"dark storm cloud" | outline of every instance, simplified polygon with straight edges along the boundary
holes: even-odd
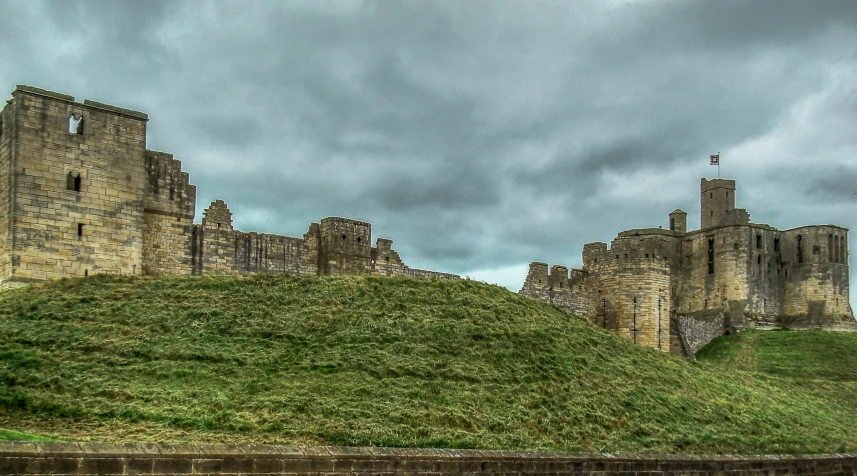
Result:
[[[198,214],[216,197],[227,200],[239,228],[301,236],[310,222],[332,214],[371,221],[376,236],[394,237],[396,250],[413,266],[477,275],[515,287],[531,260],[579,266],[582,243],[610,239],[625,228],[666,225],[666,214],[681,206],[698,222],[698,179],[717,173],[707,165],[707,154],[721,151],[723,174],[738,179],[738,201],[759,221],[782,227],[828,221],[852,227],[856,202],[857,138],[857,9],[852,1],[517,1],[290,1],[276,2],[158,2],[102,1],[8,2],[0,4],[0,84],[26,83],[149,112],[149,147],[174,153],[198,188]]]

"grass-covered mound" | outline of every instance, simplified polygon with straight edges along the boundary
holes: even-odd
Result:
[[[142,279],[97,276],[49,283],[0,294],[0,427],[69,439],[138,440],[251,441],[312,444],[552,449],[572,451],[773,453],[856,451],[857,408],[851,400],[839,401],[798,385],[784,392],[781,382],[684,360],[635,345],[546,304],[517,295],[502,288],[471,281],[446,282],[402,278],[356,277],[329,278],[274,276]]]

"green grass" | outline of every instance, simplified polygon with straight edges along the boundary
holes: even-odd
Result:
[[[569,451],[727,453],[792,453],[857,451],[857,403],[835,387],[803,385],[805,381],[721,367],[717,362],[693,363],[633,344],[548,305],[493,286],[471,281],[446,282],[403,278],[261,276],[145,279],[98,276],[63,280],[0,294],[0,426],[69,440],[204,441],[428,447],[547,449]]]
[[[40,436],[18,431],[0,428],[0,441],[58,441],[52,438]]]

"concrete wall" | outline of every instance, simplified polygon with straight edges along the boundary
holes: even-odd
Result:
[[[857,473],[857,455],[849,454],[790,456],[712,456],[575,454],[548,452],[338,447],[295,447],[264,445],[232,445],[0,442],[0,475],[121,475],[232,474],[255,475],[267,474],[310,475],[405,475],[409,476],[494,475],[510,476],[527,475],[557,476],[562,475],[736,475],[747,476],[779,474],[800,475],[844,475]]]

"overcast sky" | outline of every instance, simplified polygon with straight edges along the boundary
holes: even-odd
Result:
[[[27,84],[149,113],[148,148],[173,153],[198,187],[197,218],[216,197],[227,201],[238,229],[302,237],[310,222],[334,215],[369,221],[375,236],[389,237],[407,265],[469,276],[519,289],[531,260],[580,267],[583,243],[610,240],[622,229],[668,225],[668,213],[677,207],[688,211],[689,228],[699,228],[699,178],[718,174],[708,163],[709,153],[722,153],[721,175],[738,180],[738,206],[748,208],[753,221],[784,228],[829,222],[857,230],[857,2],[850,0],[657,1],[441,0],[150,1],[0,1],[0,87],[12,92],[15,84]]]

